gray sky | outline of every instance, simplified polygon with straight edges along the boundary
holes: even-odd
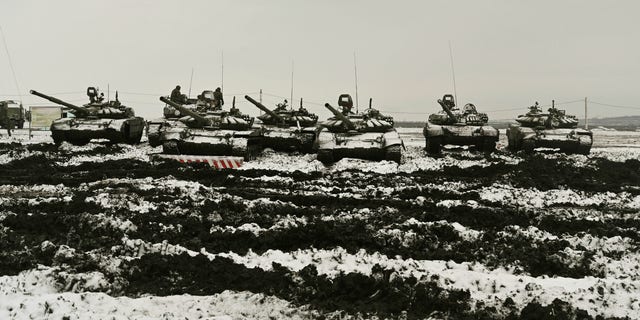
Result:
[[[535,101],[548,105],[553,98],[560,102],[588,98],[596,102],[637,108],[618,108],[592,104],[588,112],[594,116],[639,115],[640,111],[640,1],[634,1],[333,1],[272,0],[268,1],[173,1],[1,0],[0,19],[25,105],[44,104],[44,100],[27,94],[29,89],[50,93],[64,93],[57,96],[79,104],[88,101],[84,91],[90,84],[119,91],[122,102],[135,108],[139,115],[150,118],[160,116],[163,104],[158,101],[158,94],[166,95],[179,83],[187,94],[192,67],[194,71],[192,95],[221,85],[221,56],[224,51],[224,95],[236,94],[240,109],[252,114],[259,113],[243,99],[244,93],[255,93],[261,89],[268,94],[289,97],[291,88],[291,67],[294,60],[294,101],[325,102],[336,103],[339,93],[350,93],[355,97],[353,53],[357,55],[359,101],[363,107],[372,96],[375,106],[402,120],[426,120],[427,114],[440,109],[435,101],[445,93],[453,93],[448,43],[452,43],[459,103],[472,102],[493,119],[509,119],[523,112]],[[0,99],[14,98],[17,93],[4,45],[0,42]],[[562,105],[582,118],[583,102]],[[307,104],[308,108],[324,118],[330,114],[321,105]],[[264,95],[265,104],[270,107],[283,99]],[[232,96],[225,96],[226,105],[230,105]]]

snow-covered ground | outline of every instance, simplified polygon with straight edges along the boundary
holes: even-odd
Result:
[[[219,171],[167,162],[153,163],[148,154],[160,151],[158,147],[96,144],[53,146],[46,132],[37,132],[32,139],[22,133],[0,139],[0,319],[175,319],[251,319],[382,318],[522,317],[536,305],[563,314],[584,310],[588,316],[640,318],[640,166],[639,132],[597,131],[591,156],[553,154],[535,155],[513,154],[501,149],[487,157],[469,150],[449,149],[440,157],[427,157],[422,148],[421,129],[399,129],[407,147],[401,164],[344,159],[327,168],[311,155],[291,155],[270,151],[238,170]],[[568,304],[569,308],[557,309],[557,300]]]

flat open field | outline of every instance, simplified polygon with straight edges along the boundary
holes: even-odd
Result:
[[[30,140],[20,131],[10,140],[2,130],[0,140],[0,319],[284,319],[367,319],[541,319],[640,318],[640,132],[595,131],[591,156],[552,154],[513,154],[501,149],[487,157],[465,150],[448,150],[438,158],[425,156],[420,129],[399,129],[407,146],[402,164],[345,159],[327,168],[310,155],[289,155],[266,151],[259,160],[245,163],[242,169],[216,171],[207,166],[150,161],[149,154],[161,151],[144,144],[137,146],[91,143],[82,147],[65,144],[57,148],[43,131]]]

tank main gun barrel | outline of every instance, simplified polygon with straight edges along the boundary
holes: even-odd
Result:
[[[260,109],[271,116],[272,117],[276,119],[280,122],[284,123],[286,121],[281,116],[269,109],[259,102],[247,95],[245,95],[245,99],[246,99]]]
[[[339,111],[333,107],[328,103],[325,103],[325,107],[328,109],[350,129],[354,129],[355,127],[354,123],[352,121]]]
[[[51,96],[38,92],[34,90],[30,90],[30,93],[50,101],[57,104],[64,106],[79,112],[82,113],[87,113],[89,112],[86,108],[77,106],[66,102]]]
[[[456,120],[456,118],[454,114],[451,111],[446,105],[443,100],[439,99],[438,102],[442,108],[447,114],[451,120]]]
[[[209,124],[209,120],[203,116],[179,104],[172,101],[165,97],[160,97],[161,101],[166,103],[177,109],[183,114],[184,114],[188,115],[192,117],[198,122],[204,125],[205,125]]]

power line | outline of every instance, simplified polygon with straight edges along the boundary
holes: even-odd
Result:
[[[486,110],[481,110],[486,113],[487,112],[497,112],[508,111],[512,111],[523,110],[522,106],[517,108],[502,109]]]
[[[430,113],[428,112],[412,112],[394,111],[389,111],[381,109],[378,110],[381,112],[391,114],[408,114],[423,115],[427,115]]]
[[[0,27],[0,32],[2,35],[2,37],[5,49],[9,62],[12,73],[16,88],[18,92],[18,96],[21,98],[22,97],[20,88],[19,87],[17,79],[12,61],[8,48],[5,37],[4,32],[1,26]]]
[[[286,99],[288,98],[283,96],[271,94],[269,93],[263,92],[263,95],[274,97]]]
[[[132,92],[118,91],[123,94],[133,95],[150,96],[154,96],[158,97],[163,95],[162,94],[150,93],[140,93]]]
[[[630,109],[640,109],[640,107],[632,106],[627,106],[615,105],[603,103],[597,102],[590,100],[587,102],[594,104],[611,107],[617,108]]]

